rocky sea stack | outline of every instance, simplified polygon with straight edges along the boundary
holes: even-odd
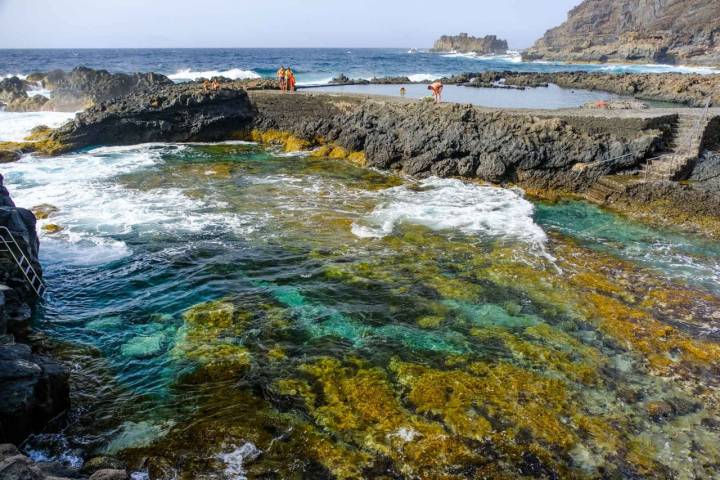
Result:
[[[528,60],[556,60],[578,62],[628,62],[709,65],[720,65],[720,2],[704,0],[586,0],[571,10],[565,23],[548,31],[524,56]]]
[[[494,35],[488,35],[482,38],[478,37],[470,36],[466,33],[461,33],[456,36],[443,36],[436,41],[432,49],[433,52],[450,52],[483,54],[505,54],[508,49],[508,44],[506,40],[499,39]]]

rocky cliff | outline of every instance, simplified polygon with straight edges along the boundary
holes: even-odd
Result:
[[[41,352],[35,351],[29,344],[29,329],[31,317],[31,305],[37,300],[28,287],[18,265],[4,253],[0,257],[0,442],[8,441],[20,444],[29,434],[42,430],[50,420],[55,418],[69,407],[69,371],[64,365]],[[34,215],[28,210],[15,207],[6,188],[2,184],[2,178],[0,174],[0,225],[8,229],[32,263],[37,272],[41,272],[38,257],[39,246]]]
[[[443,36],[436,41],[431,51],[438,52],[454,52],[465,53],[488,54],[505,54],[508,49],[507,41],[498,38],[494,35],[489,35],[481,38],[479,37],[470,36],[466,33],[461,33],[456,36]]]
[[[571,10],[565,23],[548,31],[535,45],[523,55],[528,59],[560,60],[575,62],[651,62],[675,64],[720,65],[720,3],[716,0],[586,0]]]

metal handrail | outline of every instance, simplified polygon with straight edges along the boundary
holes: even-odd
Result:
[[[702,134],[701,129],[705,123],[708,115],[712,97],[710,96],[707,100],[704,107],[702,115],[698,118],[695,125],[693,134],[688,141],[688,151],[690,152],[693,144],[695,140],[701,139]]]
[[[703,112],[697,119],[693,128],[693,133],[688,140],[684,152],[681,150],[651,158],[646,160],[646,167],[644,171],[644,180],[647,181],[651,166],[653,161],[668,157],[674,157],[670,165],[675,168],[679,166],[678,156],[681,152],[687,155],[694,155],[692,151],[693,144],[699,139],[701,139],[703,126],[706,122],[709,112],[710,105],[712,101],[712,97],[709,96],[703,108]]]
[[[5,251],[9,252],[12,258],[20,269],[34,293],[35,292],[38,297],[42,297],[46,288],[41,278],[35,270],[12,233],[6,226],[0,226],[0,240],[4,246],[0,251]]]

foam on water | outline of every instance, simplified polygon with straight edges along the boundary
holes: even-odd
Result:
[[[613,72],[627,72],[640,71],[646,73],[682,73],[705,74],[716,74],[720,73],[720,69],[709,67],[698,67],[679,65],[649,64],[640,64],[636,65],[628,64],[608,64],[599,68],[600,71]]]
[[[43,96],[47,98],[51,98],[52,94],[51,90],[44,88],[40,82],[38,82],[28,87],[27,94],[31,97],[37,95]]]
[[[234,480],[246,480],[247,478],[244,466],[246,462],[251,461],[259,457],[263,453],[253,444],[248,442],[239,447],[234,447],[232,452],[219,454],[217,458],[226,464],[225,473],[227,479]]]
[[[432,81],[436,80],[445,76],[446,75],[438,74],[420,73],[418,74],[408,75],[409,80],[412,82],[421,82]]]
[[[429,178],[420,182],[418,188],[404,186],[395,187],[379,192],[384,201],[368,216],[360,222],[353,225],[352,232],[359,237],[383,237],[391,234],[400,223],[407,223],[422,225],[434,230],[458,230],[464,233],[519,240],[540,245],[544,244],[547,238],[544,231],[533,220],[534,207],[516,191],[488,186],[466,183],[456,179]]]
[[[30,133],[33,128],[40,125],[45,125],[52,128],[56,128],[75,117],[75,113],[67,112],[8,112],[0,111],[0,141],[23,141]]]
[[[117,176],[159,166],[163,163],[162,155],[190,147],[183,145],[149,144],[131,147],[103,147],[79,154],[67,155],[54,159],[40,159],[29,155],[17,162],[7,165],[3,172],[16,204],[31,207],[47,203],[59,209],[50,218],[39,221],[43,260],[52,263],[57,262],[74,265],[88,265],[108,263],[130,255],[132,251],[125,243],[115,237],[128,234],[151,235],[160,232],[200,232],[208,228],[243,234],[253,231],[258,220],[210,210],[223,209],[223,203],[211,198],[191,198],[178,188],[159,188],[147,190],[130,189],[117,182]],[[60,233],[51,235],[44,232],[42,227],[50,223],[60,225],[63,229]]]
[[[223,71],[216,70],[202,71],[194,71],[190,69],[179,70],[178,72],[168,75],[169,78],[174,81],[186,81],[197,80],[201,78],[209,79],[213,77],[220,76],[232,79],[232,80],[247,79],[256,79],[262,76],[251,70],[245,70],[237,68],[233,68]]]

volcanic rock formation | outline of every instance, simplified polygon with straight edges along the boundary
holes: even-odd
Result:
[[[437,52],[452,52],[465,53],[488,54],[505,54],[508,49],[507,41],[498,38],[494,35],[489,35],[482,38],[470,36],[466,33],[461,33],[456,36],[443,36],[435,42],[432,51]]]
[[[675,64],[720,65],[720,2],[713,0],[587,0],[571,10],[565,23],[548,31],[535,45],[524,54],[525,59],[535,60],[539,59],[578,62],[651,62]]]

